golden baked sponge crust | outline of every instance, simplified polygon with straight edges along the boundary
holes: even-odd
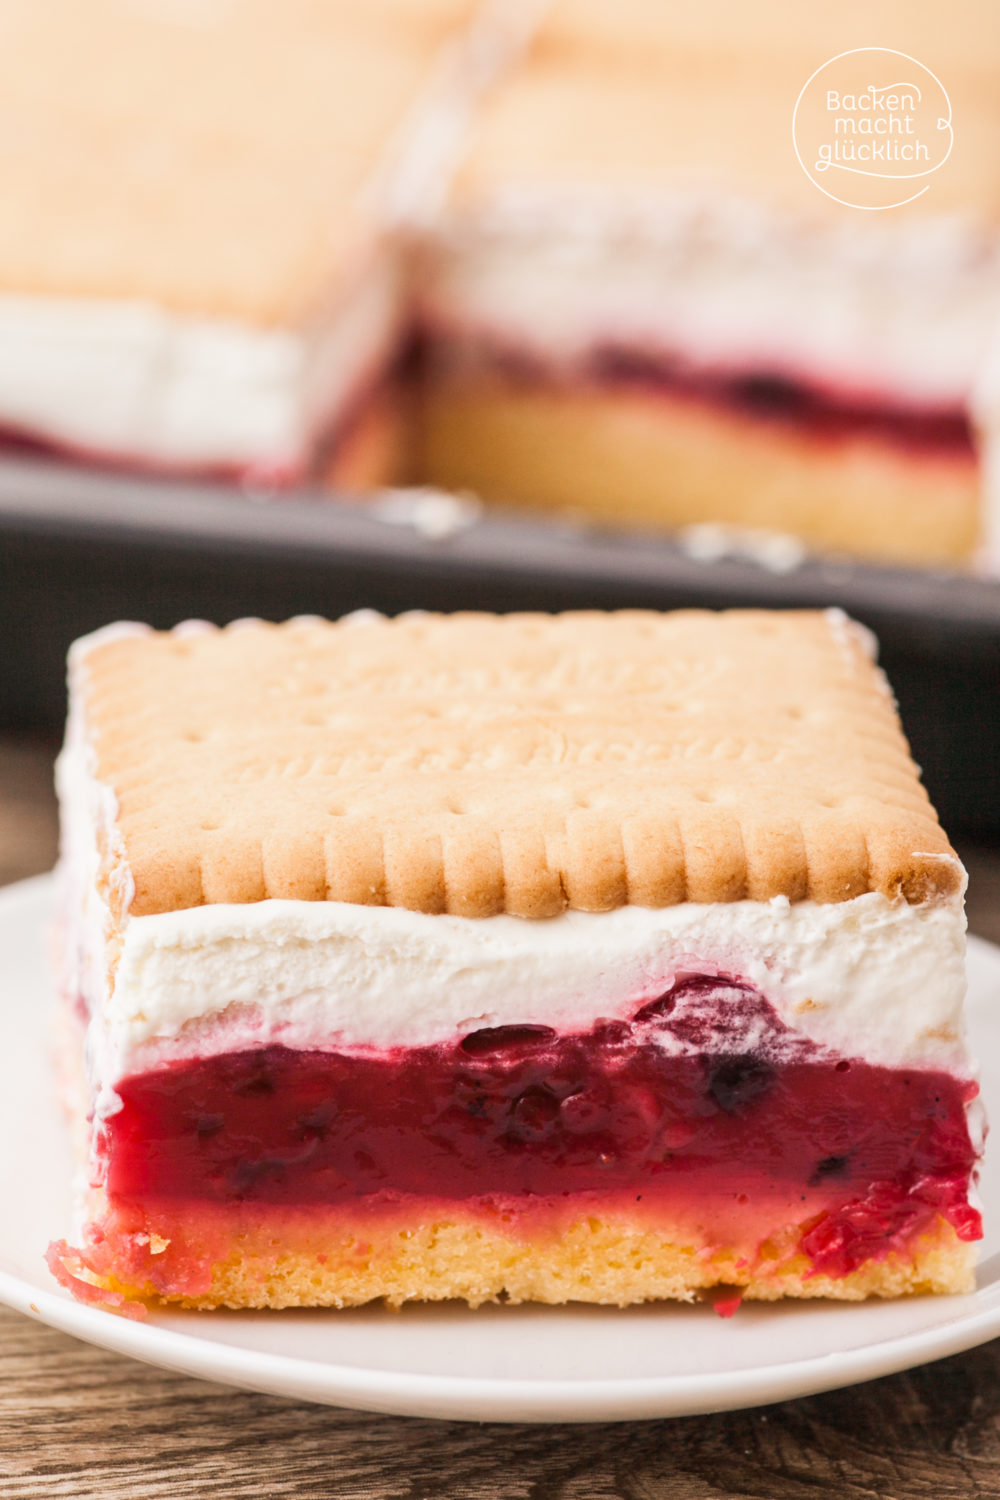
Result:
[[[115,795],[117,823],[103,835],[106,888],[137,916],[215,903],[284,898],[398,906],[424,912],[545,918],[561,911],[785,897],[836,903],[872,890],[918,903],[960,891],[964,875],[923,789],[865,632],[837,612],[614,613],[414,615],[180,629],[166,634],[127,628],[84,644],[74,659],[73,679],[98,778]]]

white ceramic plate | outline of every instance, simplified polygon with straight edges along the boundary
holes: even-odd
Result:
[[[987,1235],[975,1294],[961,1297],[850,1305],[807,1303],[745,1307],[725,1322],[708,1306],[659,1305],[632,1309],[507,1307],[407,1307],[400,1313],[372,1309],[251,1313],[157,1313],[138,1323],[78,1304],[52,1281],[42,1261],[47,1242],[65,1234],[69,1218],[69,1156],[51,1081],[47,1033],[51,1002],[46,957],[52,885],[48,877],[0,891],[0,945],[5,967],[0,1006],[0,1137],[6,1144],[0,1163],[0,1301],[82,1339],[179,1372],[266,1392],[368,1410],[443,1418],[526,1421],[589,1421],[682,1415],[762,1404],[866,1380],[970,1348],[1000,1333],[1000,1153],[994,1153],[982,1176]],[[984,1065],[983,1089],[988,1108],[1000,1119],[1000,950],[975,940],[970,947],[970,1015],[974,1045]]]

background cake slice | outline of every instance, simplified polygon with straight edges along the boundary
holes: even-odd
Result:
[[[156,632],[118,626],[74,648],[70,729],[59,772],[64,824],[65,1027],[83,1028],[92,1106],[84,1222],[74,1241],[51,1247],[52,1270],[82,1296],[133,1310],[152,1297],[205,1307],[359,1303],[376,1297],[631,1302],[733,1286],[752,1297],[889,1295],[968,1288],[980,1218],[971,1194],[981,1137],[975,1076],[963,1042],[964,874],[921,788],[865,633],[838,614],[611,614],[367,617]]]
[[[403,269],[386,227],[392,177],[408,168],[399,151],[419,117],[445,107],[474,0],[373,0],[367,4],[198,0],[176,5],[135,0],[35,0],[5,6],[0,35],[0,130],[10,145],[0,159],[0,426],[9,438],[27,438],[77,455],[145,467],[290,481],[325,467],[361,483],[391,479],[402,440],[393,387],[408,336]]]
[[[428,479],[502,501],[660,529],[708,521],[790,532],[818,549],[907,563],[968,563],[980,553],[989,523],[973,407],[986,353],[1000,328],[1000,175],[993,147],[998,118],[990,78],[1000,39],[995,11],[981,0],[965,0],[950,13],[892,3],[819,12],[784,4],[761,16],[727,0],[713,0],[693,12],[642,0],[608,9],[593,0],[557,0],[526,57],[489,101],[472,135],[423,293],[430,351],[420,463]],[[846,49],[880,45],[910,54],[944,81],[954,110],[956,148],[915,203],[882,213],[833,202],[810,181],[795,158],[790,130],[796,98],[816,68]]]

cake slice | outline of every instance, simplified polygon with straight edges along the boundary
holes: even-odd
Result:
[[[628,1303],[725,1287],[757,1299],[967,1290],[981,1223],[972,1192],[982,1135],[975,1074],[963,1041],[964,875],[919,782],[866,633],[839,612],[401,616],[183,627],[167,633],[118,625],[76,644],[71,657],[71,720],[61,761],[64,1037],[79,1034],[91,1104],[82,1226],[48,1253],[53,1272],[82,1297],[133,1312],[154,1298],[194,1307],[315,1305],[448,1298]]]
[[[648,0],[556,0],[528,55],[484,109],[455,182],[421,292],[429,356],[419,462],[425,480],[527,508],[566,511],[608,523],[674,530],[704,521],[790,533],[814,548],[889,562],[969,565],[990,542],[974,407],[987,352],[1000,324],[1000,186],[996,94],[989,81],[1000,46],[995,10],[983,0],[962,0],[947,16],[891,0],[877,7],[880,36],[940,75],[950,94],[961,145],[910,206],[868,213],[825,198],[797,162],[790,131],[796,98],[817,66],[847,49],[873,46],[872,11],[782,6],[765,15],[729,0],[710,0],[692,10]]]
[[[79,457],[152,469],[287,483],[322,471],[358,483],[391,482],[400,472],[406,415],[396,410],[397,375],[411,336],[403,266],[392,233],[391,198],[411,169],[405,147],[418,121],[443,110],[456,85],[456,53],[476,0],[369,0],[363,5],[305,0],[187,0],[180,5],[132,0],[33,0],[5,7],[0,52],[0,133],[18,145],[0,156],[0,428],[7,441],[24,440]]]

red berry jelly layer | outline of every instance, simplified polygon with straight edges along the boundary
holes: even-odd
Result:
[[[691,372],[629,349],[607,347],[596,352],[587,371],[599,383],[656,389],[722,406],[757,420],[793,426],[815,437],[834,441],[863,435],[921,453],[936,454],[974,462],[975,448],[971,422],[965,410],[956,406],[911,407],[844,390],[830,390],[790,376],[768,372],[729,375]]]
[[[572,374],[581,385],[633,390],[723,409],[751,419],[787,428],[820,441],[838,442],[867,437],[913,454],[971,464],[977,462],[974,434],[968,412],[959,404],[911,405],[863,391],[829,387],[767,368],[754,372],[702,371],[660,352],[607,344],[595,348]],[[548,368],[540,358],[521,349],[493,344],[479,354],[482,366],[495,369],[515,383],[528,386],[551,385],[566,377]]]
[[[760,992],[736,980],[694,975],[638,1008],[631,1021],[601,1021],[585,1032],[563,1035],[536,1024],[482,1029],[452,1043],[361,1054],[273,1046],[172,1063],[120,1083],[121,1109],[105,1124],[106,1186],[112,1201],[308,1206],[356,1203],[370,1195],[410,1195],[439,1202],[580,1195],[651,1200],[725,1229],[726,1205],[759,1205],[766,1222],[776,1203],[812,1216],[800,1245],[820,1271],[839,1276],[905,1242],[942,1216],[964,1240],[981,1236],[980,1218],[967,1199],[976,1157],[965,1118],[976,1084],[942,1071],[888,1068],[837,1055],[789,1030]]]

